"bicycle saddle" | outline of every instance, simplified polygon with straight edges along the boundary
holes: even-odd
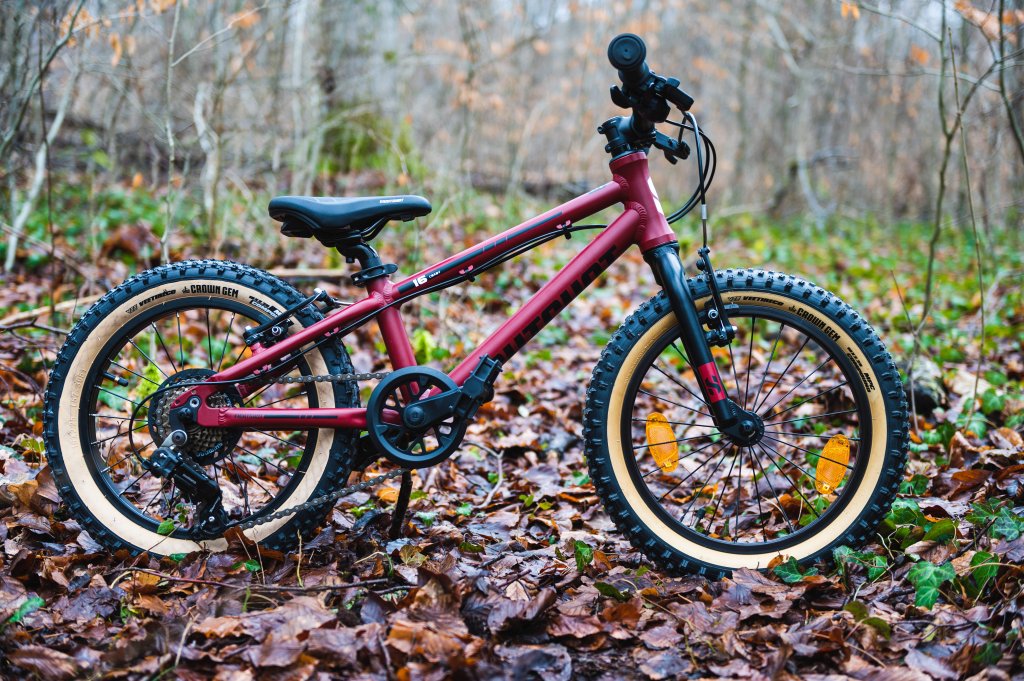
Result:
[[[413,195],[401,196],[355,197],[338,198],[332,197],[283,196],[272,199],[268,207],[270,218],[283,223],[280,230],[284,235],[308,238],[315,237],[324,244],[333,247],[370,240],[379,233],[387,221],[395,219],[406,221],[431,213],[431,205],[425,198]]]

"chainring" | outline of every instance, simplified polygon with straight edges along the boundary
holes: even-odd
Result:
[[[392,372],[377,385],[367,403],[367,428],[370,441],[387,459],[404,468],[413,469],[432,466],[446,459],[459,448],[466,429],[465,421],[453,415],[438,422],[429,423],[422,427],[411,426],[404,417],[406,409],[423,398],[459,388],[448,375],[429,367],[415,366]]]
[[[195,384],[216,373],[209,369],[193,368],[183,370],[171,376],[162,383],[152,401],[148,415],[148,426],[155,442],[162,442],[171,433],[170,408],[176,399],[193,388]],[[185,427],[189,440],[179,450],[201,465],[210,465],[223,459],[234,449],[241,437],[243,429],[231,428],[212,428],[193,424]],[[208,398],[207,403],[214,408],[242,406],[243,401],[235,386],[225,386],[221,390]]]

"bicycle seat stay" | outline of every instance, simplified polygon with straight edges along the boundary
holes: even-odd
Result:
[[[271,200],[268,209],[271,218],[282,223],[281,230],[284,235],[308,238],[315,237],[325,245],[335,247],[348,245],[370,240],[377,235],[388,221],[396,219],[406,221],[429,214],[432,207],[427,199],[414,195],[398,195],[400,196],[337,197],[280,196]]]

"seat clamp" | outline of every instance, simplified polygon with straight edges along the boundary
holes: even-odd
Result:
[[[386,277],[396,272],[398,268],[396,264],[380,264],[359,271],[351,276],[351,281],[353,285],[362,287],[371,281],[382,277]]]

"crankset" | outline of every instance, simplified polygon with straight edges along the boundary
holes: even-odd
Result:
[[[460,446],[467,427],[480,405],[493,397],[493,384],[501,369],[500,362],[484,356],[461,388],[447,375],[430,367],[418,366],[401,369],[390,374],[378,384],[367,403],[367,423],[368,437],[377,450],[394,463],[405,468],[420,468],[432,466],[448,458]]]

